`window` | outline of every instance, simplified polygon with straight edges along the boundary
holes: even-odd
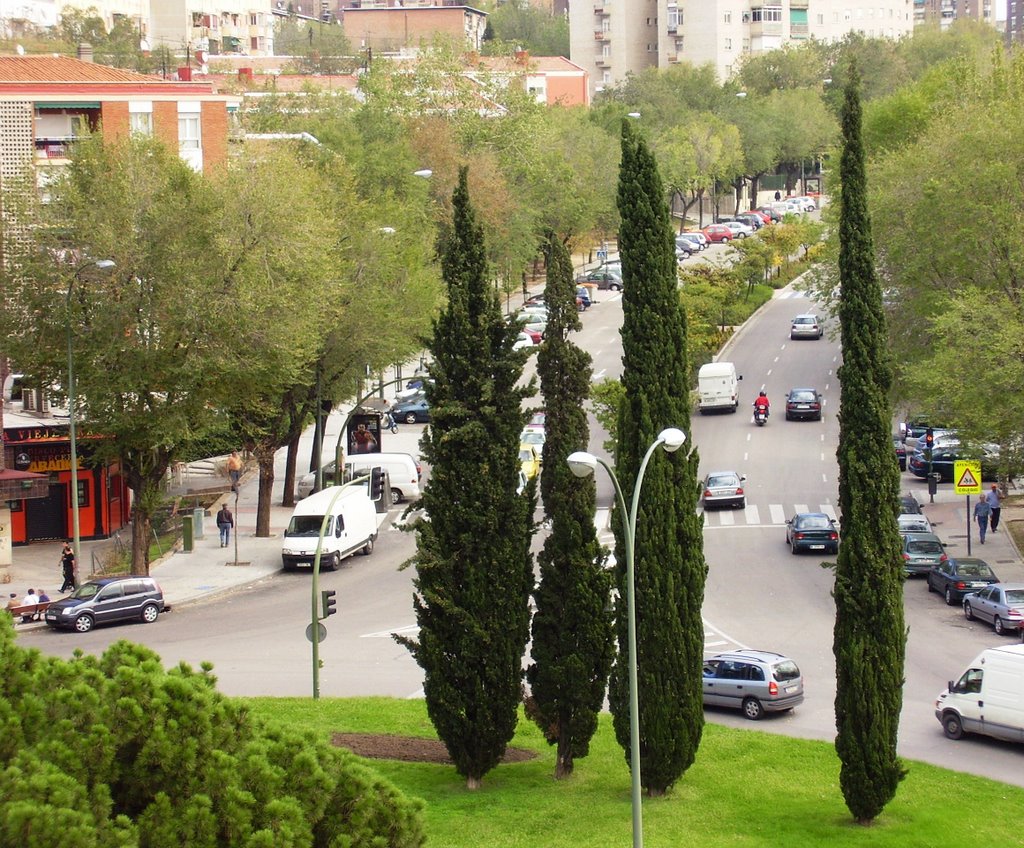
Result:
[[[751,49],[751,43],[749,38],[743,38],[742,44],[742,48],[744,52],[749,52]]]
[[[732,50],[732,38],[725,38],[724,43],[724,50]]]
[[[199,114],[179,114],[178,123],[179,148],[183,150],[198,150],[200,147],[200,118]]]
[[[724,14],[724,23],[726,24],[730,24],[732,16],[731,15],[731,11],[726,11]]]
[[[782,22],[782,7],[764,7],[762,8],[755,8],[751,10],[751,22]]]
[[[152,101],[129,101],[129,129],[131,134],[136,135],[153,136]]]
[[[817,19],[816,21],[817,25],[822,26],[824,25],[824,16],[822,13],[818,13],[816,17]]]

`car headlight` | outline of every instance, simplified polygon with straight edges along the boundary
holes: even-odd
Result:
[[[297,550],[288,548],[283,548],[281,552],[285,555],[295,555],[299,553]]]
[[[74,614],[76,608],[72,607],[68,607],[61,610],[61,615],[68,616]]]

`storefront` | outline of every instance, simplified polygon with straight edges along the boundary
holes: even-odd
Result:
[[[48,497],[6,501],[11,513],[12,540],[14,545],[70,538],[72,531],[70,440],[67,425],[40,421],[24,426],[12,425],[11,416],[6,414],[3,435],[3,445],[6,467],[18,471],[46,474],[50,477]],[[92,467],[92,439],[79,433],[77,439],[80,537],[85,540],[104,538],[129,523],[129,491],[116,461],[101,467]]]

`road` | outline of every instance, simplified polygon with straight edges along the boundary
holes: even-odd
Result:
[[[774,650],[796,658],[806,677],[807,701],[791,713],[768,717],[755,725],[758,730],[829,741],[834,737],[831,571],[814,555],[792,556],[784,543],[784,520],[797,511],[835,509],[839,347],[833,339],[791,342],[788,336],[789,318],[811,307],[799,293],[787,290],[763,308],[730,345],[725,355],[743,375],[740,412],[732,415],[693,416],[692,431],[703,471],[731,469],[747,475],[748,508],[713,512],[705,516],[705,553],[709,568],[704,614],[708,654],[738,646]],[[310,647],[303,634],[310,603],[308,574],[282,574],[227,598],[180,608],[154,626],[130,625],[71,635],[44,630],[23,634],[19,641],[68,658],[75,649],[98,653],[118,638],[149,644],[168,664],[212,662],[222,691],[232,695],[303,696],[311,692]],[[412,571],[400,567],[414,552],[414,537],[394,526],[382,532],[372,557],[352,557],[339,572],[321,575],[321,588],[337,589],[340,614],[325,622],[330,636],[321,644],[321,693],[325,696],[383,695],[398,697],[421,697],[422,674],[405,648],[395,643],[390,633],[414,633]],[[983,648],[999,642],[989,630],[968,626],[957,609],[944,606],[917,580],[905,585],[909,641],[900,743],[900,755],[1024,786],[1021,747],[976,737],[958,742],[946,741],[932,711],[935,694]],[[577,342],[593,354],[595,379],[618,376],[621,369],[621,297],[602,291],[600,301],[585,314]],[[782,413],[785,391],[797,385],[818,387],[825,399],[823,422],[786,422]],[[748,405],[763,385],[776,410],[764,428],[754,427]],[[598,520],[603,541],[612,543],[606,520],[613,493],[605,475],[600,475]],[[755,727],[737,713],[708,710],[709,720],[739,728]],[[591,450],[598,453],[606,436],[592,420]]]

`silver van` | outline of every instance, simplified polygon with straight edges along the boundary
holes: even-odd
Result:
[[[703,702],[705,706],[717,706],[741,710],[748,719],[755,720],[762,718],[765,713],[790,710],[804,701],[804,686],[801,672],[794,660],[773,652],[745,649],[715,655],[703,662]]]

